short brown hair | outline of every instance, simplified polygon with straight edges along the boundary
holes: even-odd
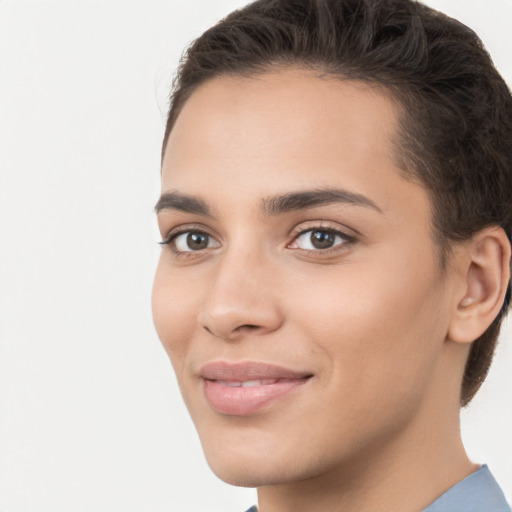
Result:
[[[510,241],[512,234],[512,98],[509,89],[497,71],[477,35],[463,24],[413,0],[258,0],[232,13],[193,42],[184,55],[174,82],[162,152],[181,108],[196,88],[209,79],[224,75],[251,76],[276,67],[301,66],[341,79],[354,79],[381,85],[392,93],[401,109],[398,151],[404,174],[417,181],[429,191],[433,207],[433,223],[435,238],[445,255],[452,242],[464,240],[485,227],[494,225],[503,227]],[[461,404],[466,405],[476,393],[488,373],[502,321],[510,302],[510,282],[501,312],[483,335],[473,342],[462,382]]]

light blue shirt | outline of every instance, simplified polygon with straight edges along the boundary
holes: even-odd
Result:
[[[511,509],[507,503],[501,489],[485,464],[481,468],[454,486],[442,495],[422,512],[511,512]],[[246,512],[258,512],[257,507],[253,506]]]
[[[485,464],[481,468],[457,484],[442,495],[422,512],[510,512],[511,510],[501,489]]]

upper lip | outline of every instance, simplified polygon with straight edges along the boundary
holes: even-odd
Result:
[[[231,363],[223,361],[215,361],[205,364],[199,371],[199,376],[206,380],[237,381],[244,382],[242,381],[269,379],[301,379],[311,377],[311,373],[291,369],[272,364],[257,362],[247,362]]]

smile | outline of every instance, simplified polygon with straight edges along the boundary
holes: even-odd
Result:
[[[273,384],[277,383],[279,379],[265,379],[261,380],[237,381],[215,381],[219,384],[224,385],[230,387],[253,387]]]
[[[312,375],[276,366],[259,363],[246,363],[232,364],[221,362],[207,364],[201,369],[200,374],[204,382],[204,395],[210,407],[216,412],[226,415],[244,416],[253,414],[265,408],[272,403],[292,393],[308,382]]]

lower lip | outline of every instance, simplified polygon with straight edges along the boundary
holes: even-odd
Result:
[[[217,381],[205,380],[204,390],[206,398],[211,408],[215,411],[222,414],[229,415],[244,416],[254,414],[276,400],[288,395],[302,386],[310,379],[308,378],[302,378],[298,379],[288,379],[271,384],[248,387],[237,386],[237,387],[228,386]]]

